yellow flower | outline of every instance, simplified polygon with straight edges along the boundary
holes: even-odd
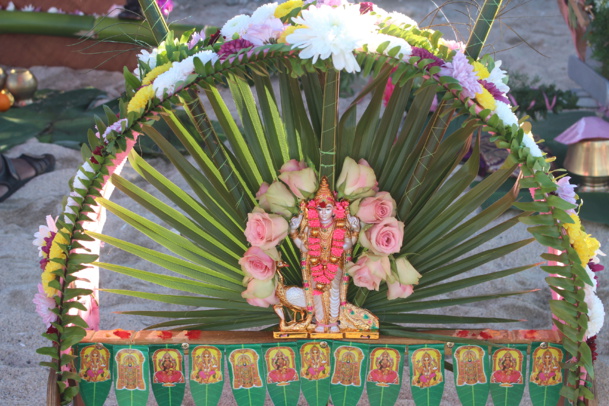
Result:
[[[304,28],[304,26],[300,25],[302,26],[288,26],[281,34],[277,41],[279,43],[287,43],[286,37],[291,34],[295,31],[300,28]]]
[[[477,61],[474,61],[473,64],[474,70],[476,73],[479,79],[484,79],[489,78],[490,74],[487,68],[481,63]]]
[[[140,88],[129,102],[127,109],[128,113],[133,112],[139,112],[145,109],[149,101],[153,99],[155,95],[154,88],[150,85]]]
[[[571,224],[563,224],[563,226],[567,232],[571,244],[579,256],[581,264],[585,266],[595,254],[600,247],[600,242],[589,234],[586,234],[582,228],[580,219],[577,214],[570,214],[575,223]]]
[[[48,297],[53,297],[56,293],[56,289],[49,286],[49,283],[58,277],[52,272],[54,272],[63,268],[63,266],[56,262],[52,261],[52,259],[65,259],[66,255],[62,248],[58,244],[69,245],[69,240],[64,237],[59,231],[53,239],[49,254],[49,260],[41,276],[43,288]],[[60,231],[68,234],[68,229],[64,228]]]
[[[142,81],[142,86],[146,86],[152,83],[156,77],[170,69],[172,65],[172,62],[169,62],[165,64],[157,67],[152,70],[147,74],[146,75]]]
[[[277,18],[281,18],[289,14],[291,11],[304,5],[304,2],[301,0],[290,0],[282,4],[278,5],[273,15]]]
[[[494,98],[487,89],[483,88],[482,89],[482,93],[477,93],[476,96],[476,101],[485,109],[495,110],[496,106],[496,102]]]

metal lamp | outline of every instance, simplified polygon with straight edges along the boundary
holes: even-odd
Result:
[[[609,123],[598,117],[583,117],[554,140],[568,145],[568,150],[564,163],[565,169],[574,174],[580,176],[582,184],[578,187],[580,192],[609,192]]]

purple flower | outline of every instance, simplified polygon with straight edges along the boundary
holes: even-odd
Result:
[[[237,39],[226,42],[222,44],[218,53],[221,60],[225,60],[229,56],[235,54],[242,49],[249,48],[255,46],[250,42],[243,39]]]
[[[162,13],[166,16],[173,10],[174,5],[172,0],[156,0],[157,4],[159,7]]]
[[[365,14],[369,12],[373,11],[374,3],[370,2],[361,2],[360,5],[360,12],[361,14]]]
[[[599,263],[600,264],[598,264],[591,261],[588,264],[589,267],[592,272],[600,272],[604,270],[604,266]]]
[[[430,63],[425,67],[427,68],[434,67],[432,66],[437,66],[441,67],[443,66],[445,62],[443,60],[436,56],[426,49],[417,47],[412,47],[412,52],[411,56],[417,56],[421,58],[421,60],[426,59],[431,59],[435,61]]]
[[[197,32],[193,33],[187,45],[189,50],[193,48],[195,46],[201,41],[205,39],[205,35],[203,31],[199,32]]]
[[[507,104],[509,104],[509,100],[497,87],[494,83],[484,80],[480,80],[481,85],[495,98],[495,100],[501,101]]]
[[[47,297],[42,284],[38,284],[38,293],[34,297],[33,302],[36,306],[36,311],[40,316],[48,329],[51,325],[51,323],[57,320],[57,315],[51,310],[56,307],[56,303],[54,298]]]
[[[576,205],[576,195],[575,191],[576,185],[570,184],[571,177],[566,176],[557,181],[558,188],[557,191],[558,196],[562,199],[572,204]],[[569,213],[574,213],[574,209],[570,209],[566,211]]]
[[[472,98],[477,94],[482,92],[482,87],[478,80],[477,74],[475,72],[473,67],[469,62],[466,56],[462,52],[457,52],[451,62],[447,62],[442,68],[440,72],[440,76],[450,76],[457,80],[463,89],[461,94],[465,97]]]

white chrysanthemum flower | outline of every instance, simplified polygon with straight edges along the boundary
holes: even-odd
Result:
[[[409,25],[418,28],[418,23],[411,18],[401,13],[397,12],[392,12],[387,15],[388,19],[385,23],[387,25],[394,24],[392,25],[400,26]]]
[[[13,11],[15,10],[15,6],[13,2],[11,1],[7,4],[6,11]]]
[[[531,155],[535,157],[539,157],[543,156],[543,153],[535,141],[533,135],[529,132],[530,133],[525,133],[523,137],[523,142],[524,146],[529,148],[530,150]]]
[[[236,34],[240,37],[245,33],[250,22],[251,17],[246,15],[241,14],[234,17],[225,23],[221,30],[221,35],[228,39],[233,39],[234,35]]]
[[[65,14],[65,12],[61,9],[59,9],[55,7],[51,7],[46,11],[49,13]]]
[[[590,290],[586,291],[585,299],[584,299],[588,307],[588,315],[589,319],[588,324],[588,328],[585,334],[586,337],[591,337],[597,335],[600,331],[604,323],[605,315],[604,306],[602,302],[598,296]]]
[[[276,9],[279,3],[268,3],[270,4],[265,4],[256,9],[249,20],[249,24],[254,25],[260,25],[265,23],[269,19],[273,17]]]
[[[30,4],[28,5],[27,5],[22,8],[21,9],[22,12],[31,12],[35,11],[35,7],[31,4]]]
[[[157,65],[157,56],[159,52],[157,48],[153,48],[151,52],[148,52],[148,51],[144,49],[137,55],[137,59],[142,62],[146,63],[150,68],[150,69],[154,69]]]
[[[396,56],[396,58],[409,58],[412,53],[412,47],[404,39],[385,34],[373,34],[367,41],[367,46],[369,51],[375,52],[381,44],[389,41],[389,44],[382,53],[386,55],[394,48],[398,47],[401,49]]]
[[[512,110],[511,106],[501,101],[496,100],[496,107],[494,113],[502,120],[505,125],[510,126],[513,124],[518,124],[518,119]]]
[[[375,30],[374,18],[367,14],[361,15],[358,7],[333,7],[324,5],[318,8],[313,7],[302,11],[301,16],[292,19],[295,24],[304,26],[287,36],[286,40],[295,48],[301,48],[300,57],[304,59],[312,59],[313,63],[320,59],[324,60],[331,57],[336,70],[345,70],[350,73],[359,72],[360,68],[354,56],[353,51],[361,47]]]
[[[57,231],[56,223],[56,219],[53,219],[51,215],[46,215],[46,225],[40,225],[38,231],[34,235],[35,239],[31,242],[37,247],[39,257],[43,257],[42,247],[46,246],[45,238],[49,237],[53,232],[56,233]]]
[[[494,67],[491,71],[487,79],[486,80],[494,84],[498,90],[504,94],[508,93],[510,89],[508,85],[503,81],[507,76],[505,71],[500,68],[502,61],[496,61]]]

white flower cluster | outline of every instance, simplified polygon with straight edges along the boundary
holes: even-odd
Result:
[[[603,303],[596,293],[597,287],[597,282],[594,277],[595,277],[594,272],[593,273],[587,265],[586,270],[594,285],[585,285],[584,289],[585,295],[585,301],[588,307],[588,315],[589,319],[588,324],[588,329],[586,330],[585,337],[591,337],[597,335],[600,331],[604,323],[605,317],[605,312]],[[601,261],[597,257],[606,255],[599,250],[598,250],[596,254],[592,259],[592,263],[597,264]]]
[[[159,75],[154,81],[152,85],[155,92],[156,97],[162,100],[166,94],[174,94],[176,91],[179,85],[187,79],[189,75],[195,71],[194,60],[196,58],[200,60],[204,64],[210,61],[213,63],[218,60],[218,56],[215,52],[208,50],[204,50],[190,56],[179,62],[174,63],[169,70]]]

